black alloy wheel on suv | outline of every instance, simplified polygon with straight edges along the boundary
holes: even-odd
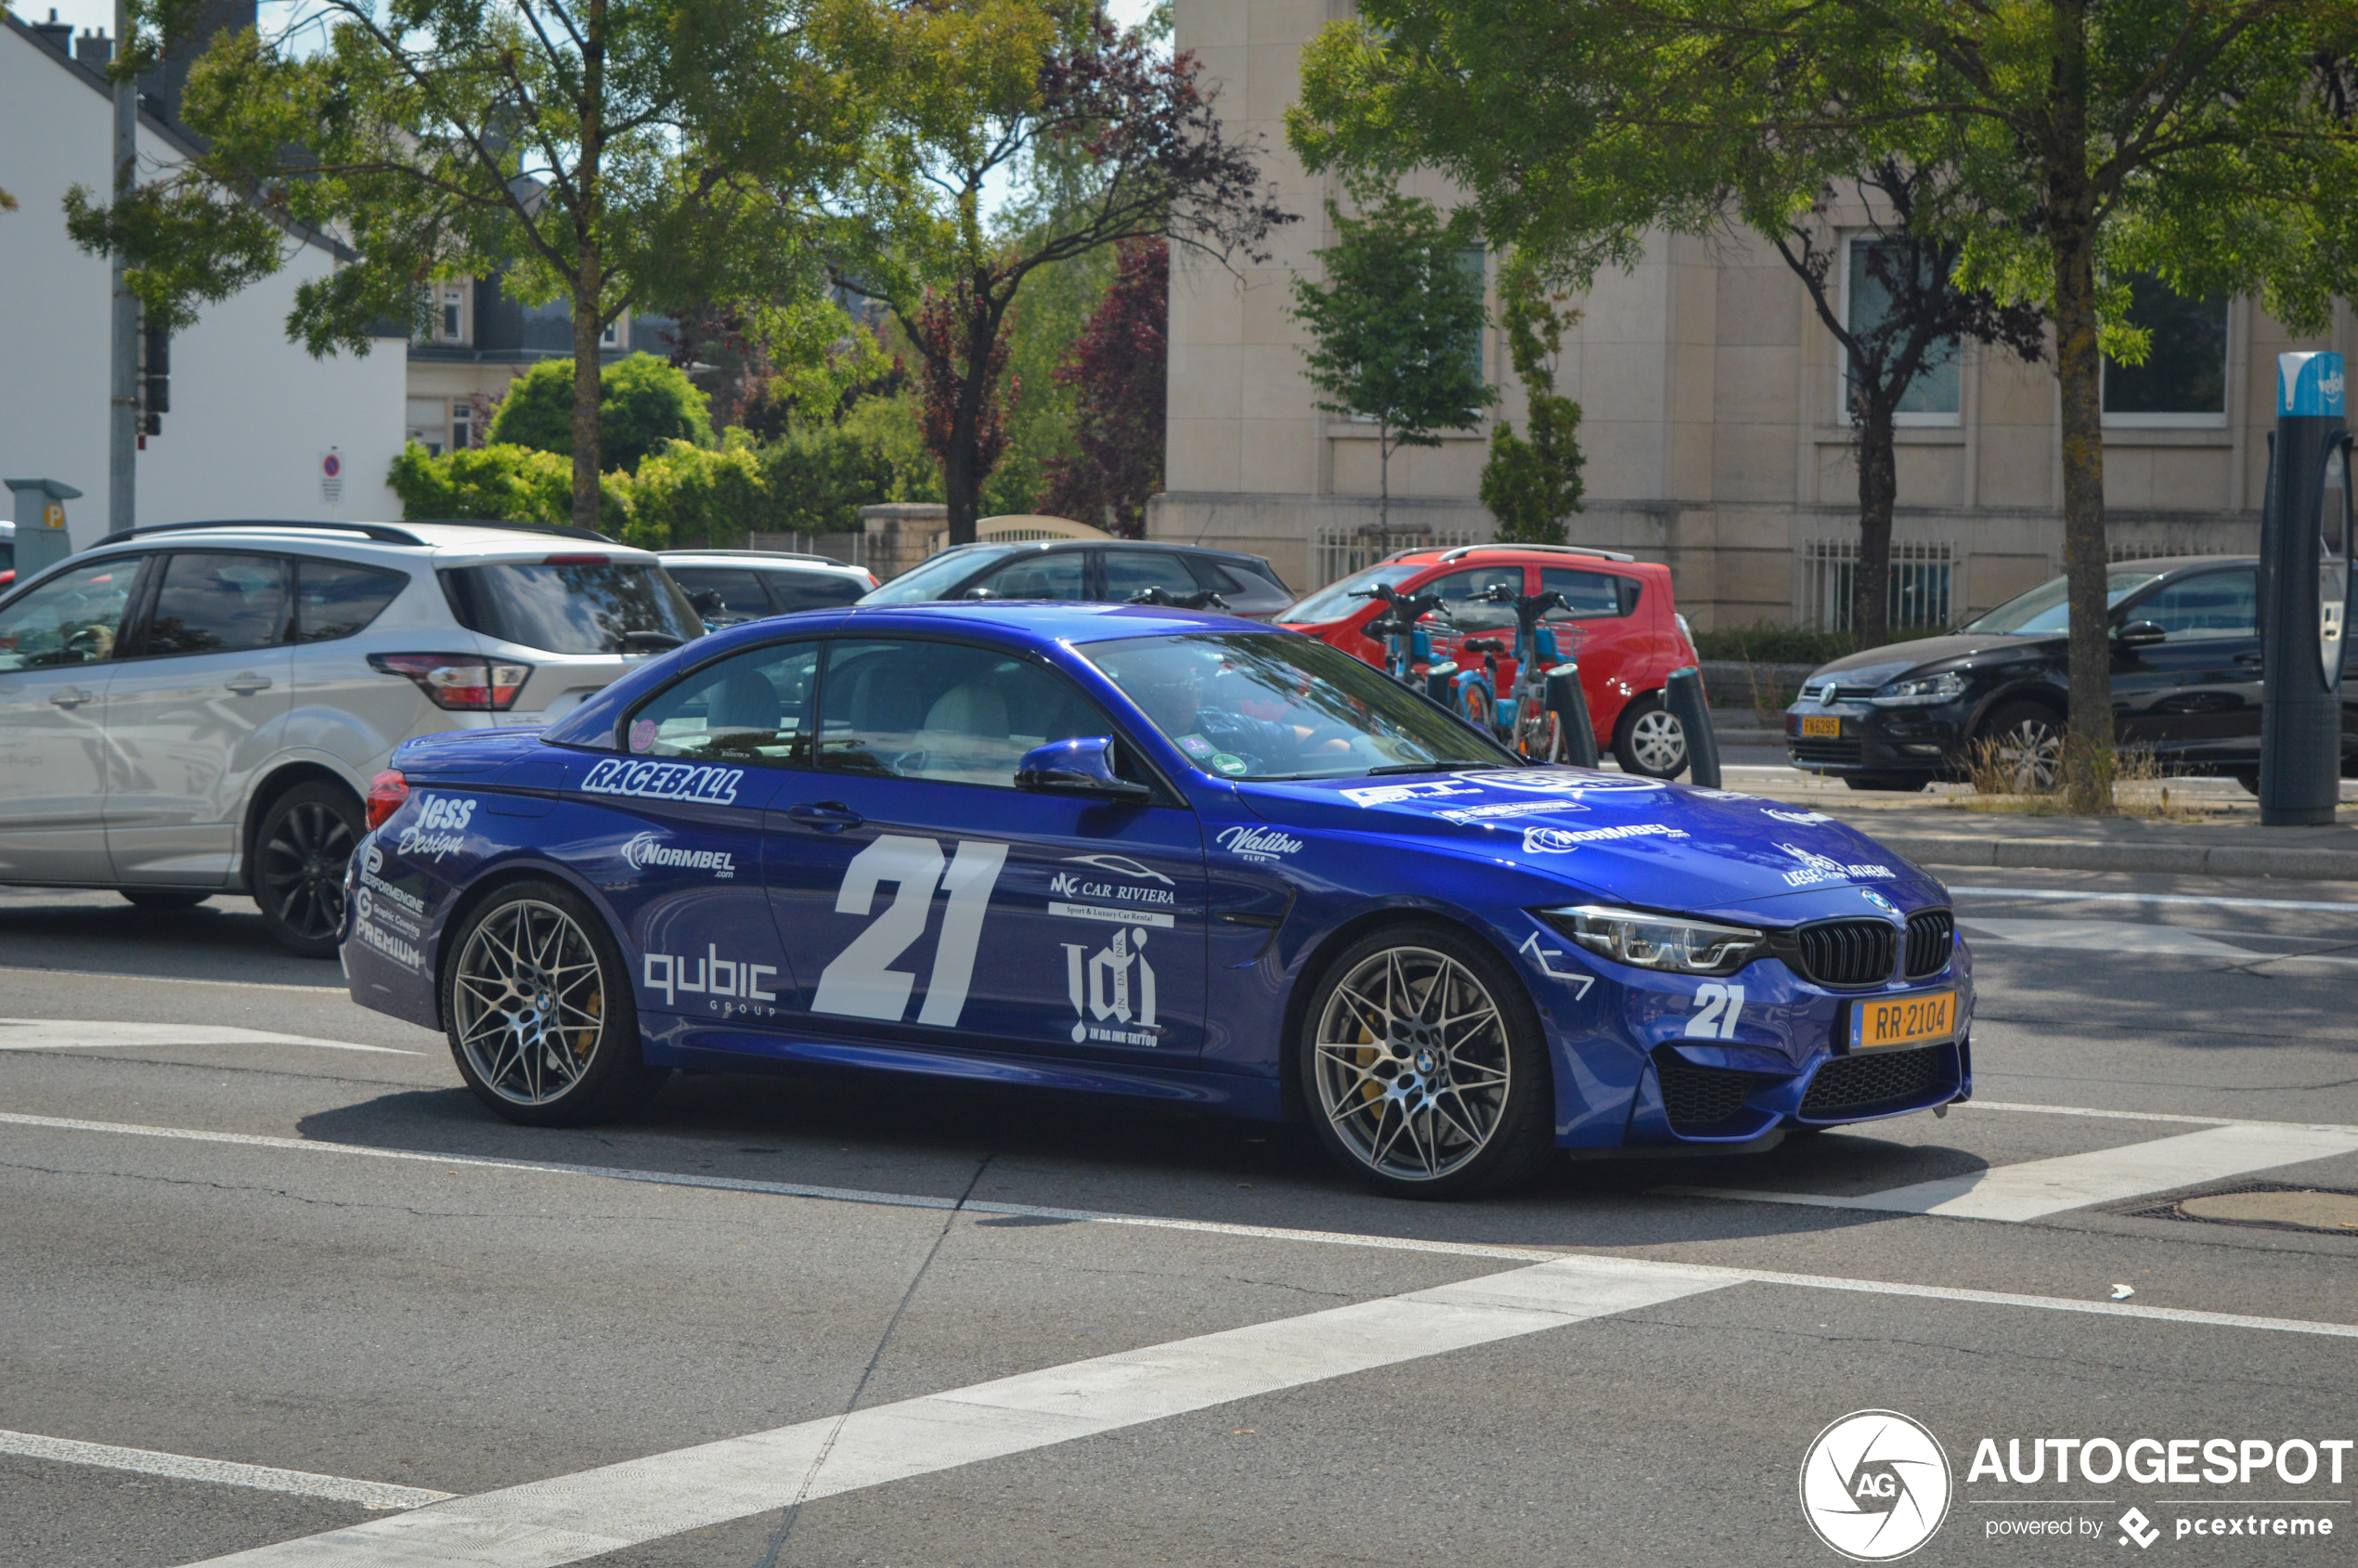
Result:
[[[256,836],[252,889],[272,940],[301,957],[335,957],[344,910],[343,878],[350,857],[364,831],[360,807],[341,785],[321,782],[299,784],[278,797],[263,813]]]

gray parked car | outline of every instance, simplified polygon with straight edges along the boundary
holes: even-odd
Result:
[[[848,606],[878,586],[873,572],[827,556],[810,553],[743,550],[678,550],[660,552],[663,564],[688,595],[709,628],[809,609]]]
[[[1266,560],[1259,556],[1161,541],[1107,539],[968,544],[942,551],[862,599],[864,605],[954,599],[1064,600],[1121,603],[1160,594],[1161,603],[1183,603],[1216,593],[1230,614],[1268,621],[1296,599]]]
[[[370,784],[398,742],[434,731],[551,721],[649,656],[703,633],[694,611],[652,554],[575,530],[485,524],[223,523],[165,525],[111,537],[0,596],[0,885],[114,888],[141,907],[188,908],[223,891],[252,894],[274,939],[298,954],[332,957],[342,916],[344,863],[367,827]]]

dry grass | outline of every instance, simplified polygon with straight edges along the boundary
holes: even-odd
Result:
[[[2195,821],[2211,815],[2213,810],[2186,799],[2183,791],[2173,802],[2171,785],[2179,778],[2149,749],[2103,747],[2089,758],[2111,802],[2110,814],[2156,821]],[[1968,775],[1974,793],[1961,802],[1969,810],[2037,816],[2070,816],[2063,785],[2065,758],[2059,758],[2055,780],[2042,790],[2025,770],[2011,763],[1992,738],[1976,741],[1967,751]],[[2066,749],[2085,744],[2075,739],[2066,739]]]

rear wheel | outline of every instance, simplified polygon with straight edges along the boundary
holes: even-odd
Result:
[[[1688,766],[1688,741],[1680,719],[1664,705],[1658,694],[1650,693],[1630,703],[1624,710],[1616,727],[1615,755],[1624,771],[1662,779],[1675,778]]]
[[[299,784],[281,794],[264,813],[257,833],[253,890],[268,933],[282,948],[302,957],[334,957],[343,914],[343,879],[348,861],[363,831],[359,804],[341,785],[317,782]]]
[[[633,1110],[658,1087],[667,1074],[643,1066],[635,1004],[622,956],[602,917],[577,892],[554,881],[533,880],[503,888],[467,917],[452,943],[444,977],[443,1013],[456,1065],[478,1099],[506,1120],[528,1125],[573,1125]]]
[[[2001,708],[1985,722],[1980,736],[1988,744],[1989,761],[2000,780],[2016,794],[2048,793],[2055,788],[2060,779],[2063,730],[2061,722],[2051,710],[2031,703],[2012,703]]]
[[[1393,926],[1361,939],[1326,965],[1305,1012],[1298,1056],[1304,1098],[1318,1139],[1337,1163],[1380,1192],[1403,1198],[1450,1199],[1504,1188],[1535,1176],[1553,1154],[1551,1076],[1537,1018],[1523,987],[1492,952],[1445,927]]]
[[[1486,733],[1495,733],[1495,696],[1484,680],[1477,680],[1463,687],[1461,698],[1461,711],[1466,719]]]
[[[182,910],[195,907],[204,902],[212,894],[204,890],[154,888],[125,888],[118,890],[124,899],[136,908],[154,911]]]

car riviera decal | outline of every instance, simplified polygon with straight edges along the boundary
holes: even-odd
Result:
[[[762,988],[762,977],[776,977],[775,966],[719,958],[716,944],[708,944],[706,956],[688,958],[654,952],[643,955],[642,984],[650,991],[660,991],[667,1004],[676,1006],[678,993],[706,995],[710,1011],[767,1016],[774,1015],[775,993]]]
[[[1474,796],[1480,793],[1478,789],[1468,787],[1463,781],[1437,780],[1341,790],[1341,794],[1354,803],[1363,806],[1386,805],[1407,801]]]
[[[436,862],[463,849],[466,833],[478,803],[473,797],[425,797],[416,823],[404,829],[395,845],[396,852],[406,857],[429,858]]]
[[[1127,857],[1112,854],[1094,854],[1064,857],[1067,863],[1090,865],[1111,874],[1159,882],[1167,887],[1173,886],[1173,879],[1153,868]]]
[[[1522,845],[1526,852],[1561,853],[1571,851],[1580,844],[1649,837],[1685,839],[1691,836],[1685,831],[1656,823],[1614,825],[1575,830],[1542,828],[1525,828]]]
[[[620,857],[634,870],[676,869],[712,871],[715,880],[734,879],[733,855],[728,851],[686,849],[668,845],[660,835],[651,832],[641,832],[623,845]]]
[[[1459,823],[1535,815],[1551,815],[1587,811],[1588,808],[1581,802],[1560,797],[1509,801],[1480,806],[1446,810],[1434,813],[1440,820]]]
[[[594,765],[579,787],[588,793],[711,804],[732,804],[745,771],[680,762],[637,762],[609,758]]]
[[[1273,829],[1234,826],[1221,830],[1215,836],[1215,842],[1221,847],[1249,861],[1273,862],[1297,852],[1304,847],[1304,841]]]
[[[1142,904],[1166,910],[1175,907],[1175,890],[1171,888],[1141,887],[1083,879],[1060,871],[1050,877],[1049,892],[1066,899],[1085,899],[1121,904]],[[1058,914],[1078,914],[1083,917],[1129,919],[1135,923],[1171,927],[1173,919],[1169,913],[1144,919],[1152,910],[1084,910],[1074,904],[1051,902],[1050,913]]]
[[[1126,928],[1116,931],[1106,948],[1085,958],[1087,943],[1060,943],[1068,960],[1069,996],[1077,1015],[1070,1036],[1076,1043],[1092,1042],[1149,1047],[1157,1045],[1156,985],[1155,972],[1144,955],[1148,933]]]
[[[1773,819],[1798,825],[1812,825],[1834,822],[1834,818],[1826,813],[1815,811],[1788,811],[1764,807],[1764,814]]]
[[[1684,1033],[1689,1038],[1732,1040],[1745,996],[1745,987],[1705,981],[1698,987],[1694,997],[1695,1010],[1687,1019]]]
[[[1806,887],[1824,882],[1847,879],[1888,878],[1896,875],[1888,865],[1872,863],[1846,865],[1829,857],[1785,843],[1780,843],[1776,847],[1801,862],[1798,868],[1783,872],[1783,878],[1788,886]]]
[[[902,1018],[915,976],[889,967],[925,931],[937,886],[950,894],[918,1023],[955,1028],[966,1001],[985,914],[1009,847],[1003,843],[961,839],[947,867],[940,845],[934,839],[902,835],[881,835],[850,860],[836,901],[835,913],[868,917],[880,885],[895,884],[893,901],[823,970],[811,1004],[813,1012],[891,1021]]]

